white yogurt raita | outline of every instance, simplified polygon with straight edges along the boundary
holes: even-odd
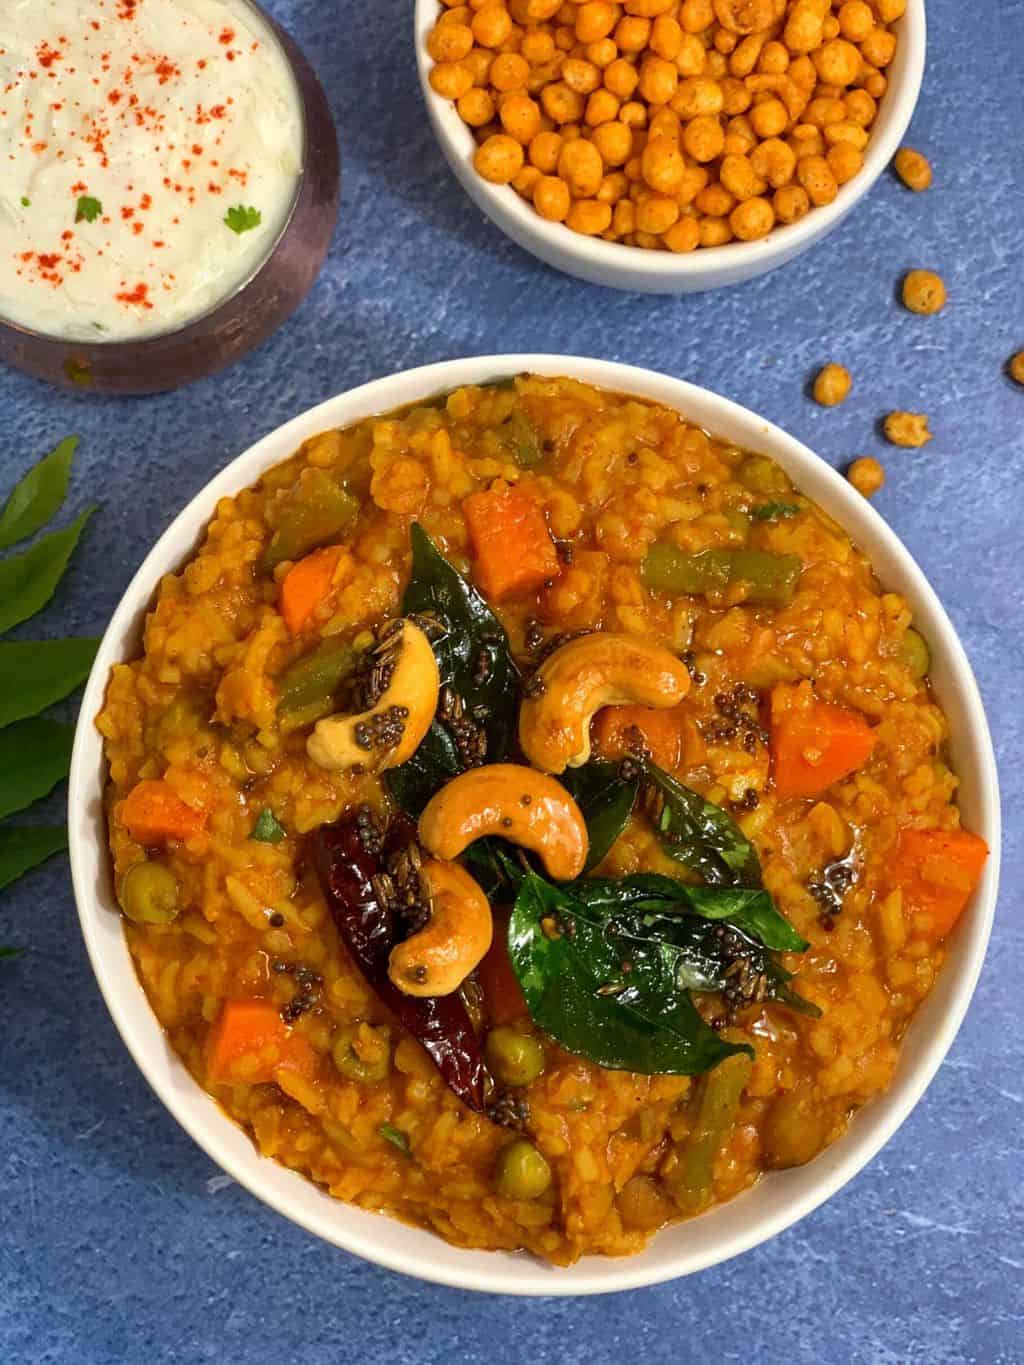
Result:
[[[292,208],[302,168],[303,120],[300,96],[291,68],[267,23],[243,0],[0,0],[0,318],[46,335],[77,341],[120,341],[173,331],[208,312],[252,275],[269,253]]]

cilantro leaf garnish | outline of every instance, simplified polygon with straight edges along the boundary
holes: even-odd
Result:
[[[90,196],[80,196],[77,202],[75,222],[85,221],[91,223],[103,213],[102,202]]]
[[[233,231],[238,235],[257,227],[261,224],[262,218],[261,212],[252,206],[237,205],[229,209],[223,221]]]

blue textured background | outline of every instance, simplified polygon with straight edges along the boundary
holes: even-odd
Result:
[[[416,86],[407,2],[325,6],[318,0],[276,0],[272,8],[318,65],[337,115],[345,160],[342,221],[324,274],[297,318],[257,353],[226,374],[163,398],[114,402],[60,395],[11,372],[0,373],[0,493],[65,432],[83,435],[70,503],[103,503],[55,603],[21,635],[100,632],[142,555],[176,512],[228,459],[288,417],[347,387],[421,362],[502,350],[578,352],[649,365],[718,390],[780,423],[838,465],[863,452],[881,455],[890,480],[876,504],[922,564],[959,629],[980,680],[999,751],[1007,823],[1001,905],[987,965],[965,1027],[928,1095],[884,1153],[837,1198],[773,1242],[732,1263],[682,1282],[601,1300],[516,1302],[424,1286],[359,1262],[310,1238],[224,1178],[156,1102],[116,1036],[86,962],[62,859],[21,882],[0,902],[0,941],[24,942],[31,951],[0,969],[0,1360],[7,1362],[292,1362],[364,1365],[448,1362],[743,1362],[1003,1365],[1024,1360],[1021,1165],[1022,852],[1021,549],[1024,395],[1003,373],[1007,356],[1024,346],[1020,61],[1024,54],[1024,1],[1003,0],[964,33],[964,0],[929,0],[931,44],[924,94],[909,140],[934,157],[936,187],[915,197],[888,176],[834,236],[782,272],[729,292],[677,301],[624,296],[550,273],[485,223],[448,174],[426,125]],[[894,301],[900,272],[915,265],[941,271],[951,302],[941,317],[914,318]],[[876,433],[878,417],[897,406],[928,412],[937,439],[922,453],[887,448]],[[856,378],[853,396],[840,410],[817,409],[804,392],[816,365],[842,359]]]

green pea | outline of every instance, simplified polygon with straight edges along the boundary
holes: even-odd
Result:
[[[927,675],[931,664],[930,651],[927,643],[920,633],[913,628],[909,628],[905,633],[899,652],[901,658],[914,678],[921,679]]]
[[[158,862],[145,861],[132,865],[122,880],[119,897],[122,909],[127,918],[136,923],[162,924],[172,922],[180,912],[178,883],[170,870]]]
[[[377,1055],[368,1060],[355,1051],[354,1044],[362,1026],[355,1023],[340,1030],[332,1043],[332,1059],[337,1069],[346,1079],[366,1083],[376,1083],[386,1079],[390,1071],[391,1062],[390,1045],[390,1030],[386,1027],[370,1028],[374,1041],[380,1045]]]
[[[544,1068],[544,1051],[542,1045],[532,1036],[504,1026],[492,1029],[486,1040],[485,1048],[488,1064],[495,1078],[504,1085],[524,1087],[539,1076]]]
[[[494,1177],[497,1192],[507,1198],[519,1200],[530,1200],[538,1198],[546,1192],[551,1183],[551,1171],[546,1158],[526,1139],[517,1139],[503,1149],[498,1156]]]

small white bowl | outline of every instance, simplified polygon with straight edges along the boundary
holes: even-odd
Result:
[[[821,1204],[868,1163],[913,1109],[946,1054],[962,1021],[982,965],[996,901],[1000,842],[1000,815],[995,763],[988,728],[973,674],[952,625],[919,568],[880,516],[826,463],[784,432],[741,407],[702,389],[651,371],[604,361],[548,355],[508,355],[450,361],[393,375],[333,398],[271,433],[230,464],[198,494],[157,542],[127,589],[101,644],[84,696],[74,745],[68,801],[71,868],[81,924],[94,969],[114,1022],[143,1073],[171,1113],[222,1168],[267,1204],[329,1242],[389,1268],[457,1287],[525,1295],[578,1295],[620,1290],[662,1282],[713,1265],[767,1240]],[[659,1233],[644,1252],[630,1259],[589,1258],[557,1271],[526,1256],[456,1249],[429,1233],[336,1201],[304,1178],[259,1155],[251,1141],[198,1086],[168,1044],[133,970],[113,889],[102,800],[106,774],[101,738],[93,722],[102,705],[111,665],[138,654],[142,621],[162,575],[178,570],[193,551],[220,498],[246,488],[316,432],[352,423],[467,384],[477,384],[522,372],[568,377],[663,403],[727,440],[775,458],[804,492],[841,523],[872,560],[882,583],[907,597],[932,650],[934,687],[951,724],[953,761],[961,778],[960,802],[966,824],[987,840],[992,852],[982,883],[948,945],[948,962],[908,1031],[892,1086],[857,1115],[846,1135],[806,1167],[770,1174],[732,1202]]]
[[[764,239],[678,254],[623,245],[577,234],[562,224],[546,222],[511,187],[494,185],[480,178],[472,164],[476,143],[451,102],[438,95],[428,84],[432,63],[425,42],[441,11],[439,0],[415,0],[414,37],[420,79],[429,118],[443,154],[461,184],[482,212],[518,245],[551,266],[589,282],[629,291],[657,294],[684,294],[720,288],[762,275],[792,260],[831,231],[872,187],[901,144],[918,99],[925,62],[926,25],[924,0],[908,0],[906,12],[896,26],[899,39],[896,57],[887,72],[890,86],[881,101],[861,172],[843,187],[831,205],[812,209],[799,223],[776,228]]]

